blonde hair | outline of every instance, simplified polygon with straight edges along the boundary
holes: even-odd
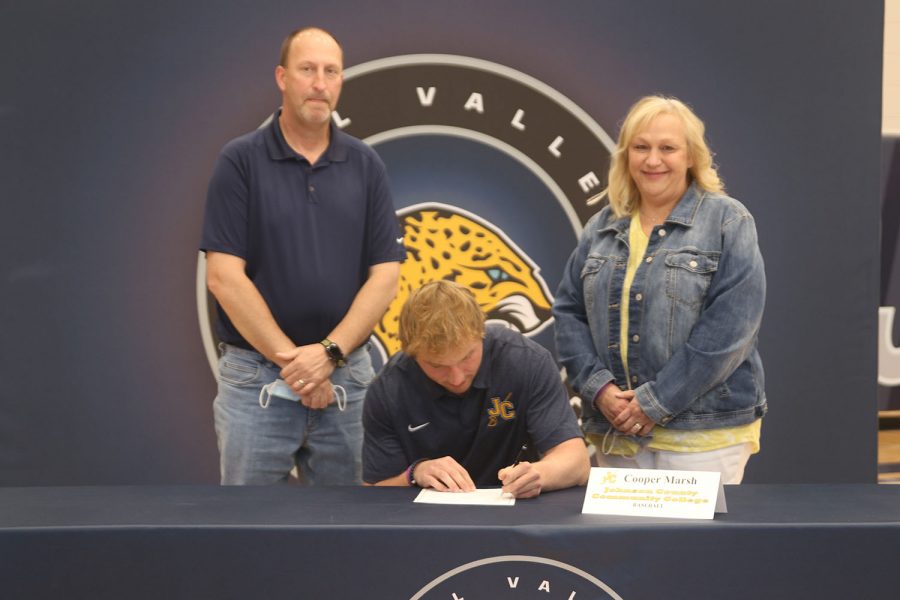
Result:
[[[440,280],[427,283],[411,293],[401,310],[399,321],[399,336],[402,348],[408,355],[413,356],[422,351],[440,355],[466,342],[483,338],[485,317],[472,292],[463,286],[450,281]]]
[[[657,95],[642,97],[630,109],[621,127],[616,148],[612,155],[608,178],[608,187],[599,195],[591,199],[592,203],[606,196],[616,217],[620,218],[630,215],[640,202],[640,194],[629,172],[628,163],[628,149],[634,137],[646,129],[652,120],[663,114],[669,114],[679,118],[683,125],[687,146],[687,151],[692,163],[688,171],[689,179],[703,190],[716,193],[724,193],[724,186],[712,161],[712,155],[705,137],[705,125],[688,106],[676,98]]]

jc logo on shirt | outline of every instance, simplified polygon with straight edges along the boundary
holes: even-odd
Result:
[[[494,427],[498,424],[498,419],[501,418],[506,421],[510,421],[516,417],[515,407],[510,400],[511,392],[501,401],[499,397],[491,397],[491,406],[487,409],[488,421],[488,427]]]

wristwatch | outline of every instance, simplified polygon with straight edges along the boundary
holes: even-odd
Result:
[[[344,367],[346,363],[344,355],[339,346],[334,342],[326,338],[320,342],[324,347],[329,358],[333,362],[336,367]]]

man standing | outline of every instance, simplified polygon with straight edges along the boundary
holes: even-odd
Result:
[[[400,313],[399,334],[403,350],[392,357],[367,392],[364,410],[364,481],[368,484],[429,487],[443,491],[472,491],[477,486],[502,485],[503,491],[520,498],[534,497],[545,491],[586,484],[590,468],[585,443],[550,352],[512,329],[484,326],[484,315],[470,291],[446,280],[428,283],[412,293]]]
[[[405,256],[384,166],[372,149],[336,128],[330,119],[340,94],[343,78],[343,53],[335,38],[320,28],[303,28],[285,38],[274,77],[284,100],[268,124],[225,145],[210,181],[201,247],[207,254],[207,286],[218,302],[222,351],[218,389],[214,410],[223,484],[262,484],[284,481],[296,465],[304,482],[322,484],[352,484],[360,482],[361,416],[365,388],[374,375],[367,349],[361,346],[396,294],[400,262]]]

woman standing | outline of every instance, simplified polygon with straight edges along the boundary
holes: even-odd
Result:
[[[753,217],[741,203],[725,195],[704,136],[704,124],[686,105],[674,98],[647,96],[633,105],[624,122],[612,160],[605,195],[610,203],[590,220],[567,264],[553,308],[559,354],[571,384],[583,400],[583,423],[588,438],[596,447],[600,466],[713,471],[721,471],[723,483],[740,483],[748,457],[758,451],[761,419],[767,410],[763,368],[756,346],[765,300],[765,275]]]

